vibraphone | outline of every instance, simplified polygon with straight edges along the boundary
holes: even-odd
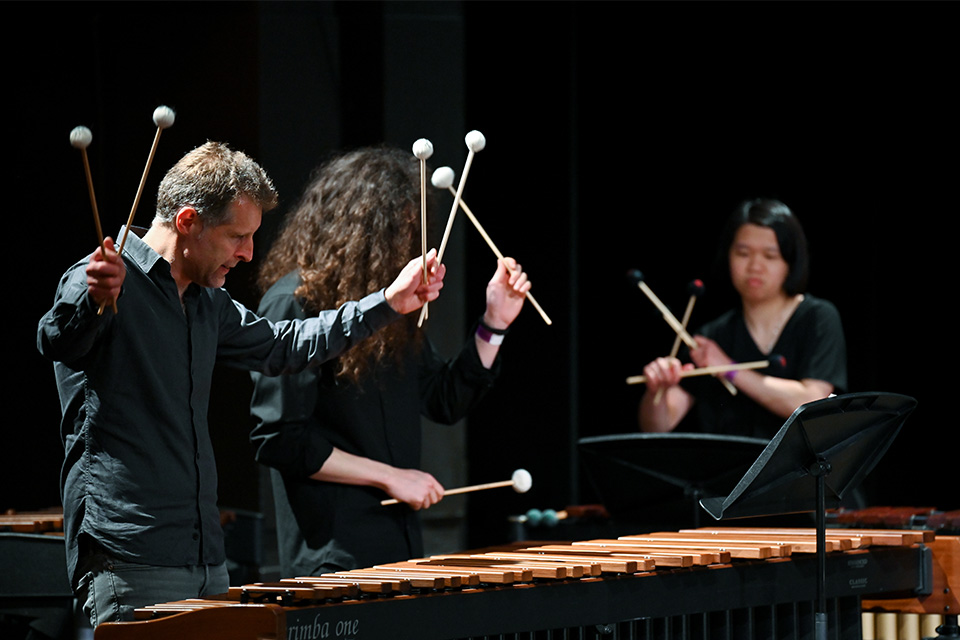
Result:
[[[96,629],[95,640],[203,639],[208,640],[322,640],[497,638],[602,638],[621,639],[800,640],[814,637],[817,562],[815,530],[714,528],[689,530],[559,544],[524,544],[406,561],[352,571],[235,587],[218,597],[159,604],[136,610],[136,621],[103,624]],[[931,531],[827,530],[826,589],[829,640],[861,640],[861,600],[866,597],[913,597],[931,591]]]

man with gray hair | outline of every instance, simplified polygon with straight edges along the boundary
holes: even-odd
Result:
[[[444,273],[433,250],[426,256],[430,279],[424,284],[421,258],[412,259],[389,287],[304,321],[270,322],[246,309],[221,288],[230,269],[253,258],[253,235],[260,225],[262,213],[276,206],[277,194],[265,171],[244,153],[211,141],[185,155],[165,176],[159,188],[156,214],[149,228],[128,234],[120,258],[110,237],[88,257],[72,266],[61,279],[53,306],[39,322],[37,342],[40,352],[53,362],[62,408],[61,435],[65,450],[61,479],[68,576],[92,624],[131,618],[135,607],[226,591],[229,585],[217,501],[217,474],[207,420],[212,373],[216,363],[271,375],[297,372],[329,360],[387,324],[438,296]]]

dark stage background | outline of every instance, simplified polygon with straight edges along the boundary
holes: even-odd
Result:
[[[5,393],[8,418],[0,506],[25,510],[59,504],[59,408],[51,368],[34,349],[36,324],[52,299],[59,274],[96,245],[81,160],[67,142],[70,129],[84,123],[94,131],[89,153],[101,217],[111,235],[126,220],[155,130],[149,116],[160,103],[177,110],[177,123],[163,134],[135,222],[148,225],[160,176],[181,154],[208,139],[224,140],[260,159],[281,189],[281,212],[290,208],[313,166],[334,149],[386,141],[407,149],[419,136],[433,139],[439,163],[461,171],[466,152],[461,139],[470,128],[484,132],[488,145],[474,160],[464,198],[505,253],[517,256],[534,281],[536,297],[555,322],[547,327],[531,308],[524,311],[504,345],[504,378],[481,410],[471,417],[464,444],[469,483],[505,479],[518,466],[532,471],[531,493],[488,492],[464,498],[471,546],[503,541],[507,514],[595,500],[575,453],[579,437],[635,431],[640,388],[623,384],[649,360],[670,350],[674,336],[649,301],[623,278],[629,267],[643,270],[651,287],[679,316],[686,303],[686,283],[700,277],[707,285],[691,324],[703,323],[734,303],[712,269],[715,243],[722,221],[740,199],[757,195],[779,197],[794,209],[808,232],[813,256],[810,292],[837,303],[848,335],[851,391],[888,391],[917,397],[918,408],[866,485],[870,503],[956,508],[952,345],[952,282],[957,176],[956,62],[955,3],[299,2],[119,3],[7,3],[10,36],[2,47],[11,82],[6,83],[8,210],[8,336],[13,347]],[[246,374],[222,373],[213,408],[224,504],[259,510],[259,479],[246,438]],[[482,288],[493,269],[489,250],[473,230],[462,230],[459,260],[464,291],[461,333],[482,310]],[[232,275],[227,287],[238,299],[255,307],[250,268]],[[270,244],[276,215],[258,233],[258,254]]]

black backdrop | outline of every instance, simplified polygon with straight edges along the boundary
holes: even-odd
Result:
[[[288,207],[313,164],[329,149],[385,141],[407,148],[414,138],[388,139],[382,122],[394,117],[419,125],[416,95],[398,106],[383,97],[397,60],[384,59],[384,31],[415,39],[417,20],[448,20],[452,34],[436,47],[462,47],[465,63],[450,74],[463,81],[462,121],[485,134],[488,144],[471,169],[467,200],[504,251],[518,257],[534,280],[536,296],[555,322],[548,328],[531,308],[523,313],[505,344],[504,380],[469,424],[468,453],[470,481],[500,479],[521,465],[533,472],[534,490],[524,497],[489,491],[469,498],[471,544],[498,542],[505,514],[592,500],[574,451],[577,437],[633,431],[640,389],[623,383],[648,360],[669,350],[673,336],[648,301],[623,278],[628,268],[640,268],[665,303],[681,313],[689,280],[700,277],[708,286],[691,322],[704,322],[733,303],[712,269],[719,224],[739,200],[760,194],[787,201],[805,224],[813,252],[811,292],[838,304],[848,335],[851,391],[888,391],[915,396],[920,406],[868,483],[871,502],[959,508],[953,482],[952,331],[952,262],[958,134],[951,86],[955,84],[954,3],[630,3],[626,2],[304,3],[214,3],[6,3],[11,35],[2,45],[10,75],[6,93],[8,204],[8,335],[13,347],[5,393],[8,418],[0,506],[23,509],[55,505],[61,450],[56,427],[59,411],[51,370],[33,347],[37,321],[48,306],[61,271],[96,244],[81,163],[66,137],[73,125],[86,124],[95,132],[90,154],[100,211],[109,232],[125,221],[154,131],[148,117],[159,103],[177,109],[177,124],[163,135],[136,221],[147,225],[159,176],[184,152],[206,139],[222,139],[260,159],[281,187],[281,208]],[[222,473],[246,473],[252,466],[243,431],[245,378],[224,374],[214,408]],[[468,290],[480,291],[490,271],[489,249],[471,232],[466,245]],[[286,153],[266,112],[304,120],[301,155]],[[232,505],[256,507],[256,473],[221,483]],[[315,50],[284,50],[284,29],[315,29]],[[228,287],[239,300],[254,304],[248,269],[232,275]],[[273,78],[299,76],[320,91],[267,91]],[[320,80],[303,56],[319,52],[337,64]],[[336,114],[321,126],[304,116],[319,109]],[[443,100],[446,77],[439,75],[431,100]],[[468,318],[482,311],[475,296],[468,301]],[[265,224],[258,250],[269,244],[272,228]]]

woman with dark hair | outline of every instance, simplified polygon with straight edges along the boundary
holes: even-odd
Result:
[[[506,257],[487,285],[485,312],[459,354],[451,360],[442,359],[416,324],[416,318],[398,321],[318,370],[271,379],[255,374],[252,412],[257,423],[251,435],[258,461],[271,467],[282,574],[286,577],[342,570],[422,556],[423,546],[416,511],[440,501],[444,489],[433,476],[420,470],[421,414],[438,423],[453,424],[480,402],[498,374],[500,341],[520,311],[530,284],[518,264]],[[271,319],[299,317],[338,301],[354,299],[356,291],[376,290],[420,251],[420,162],[412,155],[391,147],[360,149],[337,156],[320,167],[268,253],[258,276],[264,294],[258,312]],[[407,504],[384,507],[379,502],[389,496]]]
[[[729,219],[721,239],[720,256],[726,264],[732,286],[740,296],[741,305],[704,326],[695,338],[698,348],[689,350],[690,363],[667,357],[656,359],[644,368],[647,382],[639,413],[641,431],[662,432],[674,430],[696,403],[701,427],[704,432],[770,438],[799,405],[844,391],[847,383],[845,341],[838,311],[832,303],[806,293],[808,266],[807,241],[800,223],[785,204],[769,198],[744,201]],[[739,391],[735,396],[717,381],[704,377],[680,377],[684,369],[762,360],[775,355],[785,360],[767,369],[732,371],[724,375]]]

